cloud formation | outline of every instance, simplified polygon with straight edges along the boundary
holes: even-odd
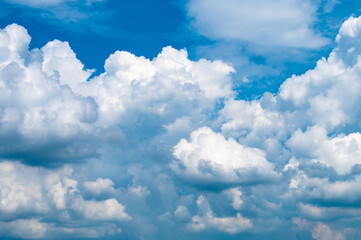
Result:
[[[50,238],[54,237],[59,238],[57,234],[66,235],[71,232],[79,237],[87,237],[87,235],[75,233],[87,229],[98,235],[108,235],[103,231],[107,231],[108,226],[106,222],[112,222],[114,226],[120,222],[131,220],[131,217],[127,214],[123,205],[113,198],[101,201],[91,200],[85,200],[78,188],[78,182],[71,178],[73,169],[66,166],[57,170],[51,170],[40,167],[31,167],[17,162],[3,161],[0,164],[0,178],[1,182],[0,201],[1,220],[0,221],[0,231],[5,236],[29,239]],[[81,223],[79,226],[68,227],[67,224],[74,221]],[[92,225],[97,222],[101,226],[100,229],[92,229]]]
[[[188,60],[185,50],[178,51],[169,47],[164,49],[162,53],[152,61],[124,52],[117,52],[108,58],[105,65],[106,72],[87,82],[92,70],[83,70],[83,66],[67,43],[56,40],[47,44],[42,49],[27,50],[31,38],[23,27],[13,24],[1,31],[2,39],[1,45],[2,53],[0,75],[1,91],[0,122],[3,127],[0,136],[2,144],[0,156],[22,159],[34,164],[45,161],[55,162],[79,159],[96,155],[97,141],[114,142],[131,141],[126,135],[128,131],[134,140],[144,137],[138,128],[157,133],[164,130],[163,125],[172,124],[178,117],[189,116],[201,116],[200,110],[211,110],[219,99],[233,97],[229,75],[233,69],[220,61],[212,62],[205,60],[194,62]],[[132,128],[130,123],[142,119],[155,118],[156,122],[145,122]]]
[[[273,239],[327,239],[333,236],[339,239],[359,239],[361,232],[358,227],[360,211],[360,112],[358,105],[360,98],[360,47],[361,18],[350,18],[342,26],[336,41],[337,45],[328,58],[322,58],[314,68],[298,76],[294,75],[282,84],[277,94],[265,93],[260,99],[249,101],[236,99],[231,76],[235,69],[221,61],[189,60],[186,51],[167,47],[156,57],[151,60],[118,50],[106,60],[104,73],[94,76],[92,70],[85,69],[67,42],[51,41],[40,49],[28,49],[31,38],[23,27],[13,24],[0,31],[0,235],[5,237],[39,239],[70,238],[159,239],[165,238],[180,239],[196,237],[231,239],[235,237],[255,239],[264,239],[266,235]]]
[[[266,160],[265,153],[261,150],[240,145],[233,139],[225,139],[223,135],[214,132],[209,128],[205,127],[197,130],[191,133],[190,141],[183,139],[174,147],[174,155],[178,160],[173,167],[175,171],[189,181],[200,181],[200,184],[218,184],[242,184],[269,180],[278,176],[273,170],[274,166]]]

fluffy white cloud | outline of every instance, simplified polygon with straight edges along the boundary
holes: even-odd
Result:
[[[318,162],[333,167],[338,174],[345,174],[350,173],[353,166],[357,165],[361,165],[361,135],[359,132],[346,135],[343,134],[339,136],[331,138],[328,137],[325,129],[316,126],[309,129],[304,133],[299,130],[295,132],[286,144],[295,152],[295,154],[301,158],[309,158],[313,162]]]
[[[113,198],[101,201],[91,200],[85,200],[77,188],[78,182],[71,178],[73,170],[67,167],[57,170],[46,169],[41,167],[31,167],[16,162],[2,161],[0,164],[0,209],[1,213],[0,226],[0,234],[7,236],[10,232],[12,236],[23,238],[41,238],[45,236],[51,236],[59,232],[66,233],[65,227],[60,223],[63,221],[82,221],[82,227],[89,227],[88,219],[101,225],[105,222],[112,221],[119,222],[132,220],[131,218],[125,211],[125,206],[121,204],[117,200]],[[79,236],[83,236],[82,232],[74,226],[75,228],[69,231],[79,232]],[[104,225],[104,229],[96,230],[97,234],[102,235],[101,232],[109,227]],[[37,217],[33,219],[26,219],[29,215]]]
[[[41,179],[35,177],[44,174],[40,169],[27,167],[21,164],[9,162],[0,162],[0,169],[0,184],[1,188],[0,193],[0,209],[3,215],[12,215],[17,213],[21,215],[25,213],[30,213],[37,214],[47,212],[49,208],[45,199],[41,183]],[[34,181],[29,181],[32,177]]]
[[[254,1],[240,0],[227,0],[223,1],[211,0],[190,0],[188,4],[188,12],[197,31],[206,36],[213,39],[236,40],[234,41],[243,40],[263,45],[276,45],[296,47],[315,48],[328,44],[328,40],[322,37],[313,30],[312,26],[316,20],[314,16],[318,8],[313,1],[287,0],[278,0],[274,1],[258,0]]]
[[[359,122],[360,111],[357,107],[360,100],[360,95],[361,83],[359,79],[361,66],[359,57],[361,53],[359,46],[361,41],[359,36],[361,19],[349,18],[341,27],[340,32],[337,37],[337,46],[331,53],[327,60],[324,58],[317,62],[315,69],[309,70],[305,74],[287,79],[280,88],[278,96],[283,103],[294,105],[289,109],[294,112],[289,115],[295,122],[303,127],[315,124],[325,126],[329,132],[338,127],[350,126],[354,128],[358,126]]]
[[[192,222],[188,224],[188,228],[194,231],[199,231],[204,230],[209,228],[213,228],[226,233],[233,234],[241,232],[252,227],[252,224],[250,220],[241,216],[238,212],[236,217],[215,217],[211,208],[207,200],[202,195],[196,201],[200,212],[199,215],[193,216],[191,221]]]
[[[82,213],[86,219],[94,220],[113,221],[119,221],[130,220],[131,218],[125,211],[125,207],[121,204],[115,199],[109,199],[102,201],[85,201],[81,198],[77,198],[71,207],[77,211]]]
[[[105,179],[101,178],[97,178],[96,181],[90,182],[92,181],[87,181],[83,183],[85,190],[95,195],[106,194],[113,193],[115,192],[114,185],[113,181],[111,179],[107,178]]]
[[[242,100],[230,100],[226,102],[224,107],[221,111],[220,119],[222,124],[221,129],[223,135],[232,137],[236,139],[241,143],[247,144],[247,145],[263,149],[268,153],[274,152],[275,155],[279,155],[280,149],[282,145],[281,141],[287,137],[288,131],[287,123],[282,113],[271,109],[264,108],[259,101],[253,101],[249,102]],[[267,101],[267,104],[272,105],[273,98]]]
[[[130,53],[117,51],[106,60],[105,67],[106,72],[85,83],[80,93],[84,95],[93,97],[99,105],[100,115],[105,124],[115,123],[113,121],[123,121],[125,112],[133,114],[141,112],[144,114],[151,114],[162,117],[161,121],[167,121],[168,124],[185,115],[191,115],[193,111],[199,111],[199,109],[205,109],[212,108],[215,102],[223,98],[229,98],[233,96],[231,80],[229,74],[234,71],[233,68],[219,61],[211,62],[203,59],[197,62],[190,61],[185,50],[176,50],[170,47],[166,47],[158,56],[151,61],[142,57],[137,57]]]
[[[8,157],[21,158],[31,163],[43,164],[45,160],[50,164],[67,159],[69,161],[94,156],[96,152],[94,141],[125,142],[128,133],[132,141],[148,138],[147,134],[155,135],[164,132],[164,126],[169,126],[179,119],[190,117],[199,118],[208,111],[213,109],[215,104],[222,99],[233,97],[231,80],[229,74],[235,70],[221,61],[211,62],[203,59],[196,62],[190,61],[185,50],[176,50],[168,46],[155,58],[151,61],[142,57],[137,57],[127,52],[116,52],[106,60],[104,73],[91,79],[92,70],[84,70],[83,64],[79,61],[67,42],[54,41],[50,42],[40,49],[27,50],[31,38],[23,27],[13,24],[0,31],[0,47],[0,143],[0,155]]]
[[[265,154],[262,150],[241,145],[231,138],[225,139],[223,135],[213,132],[209,127],[203,127],[191,133],[190,140],[182,139],[174,148],[174,155],[178,160],[172,166],[175,171],[187,180],[193,179],[207,184],[207,182],[214,183],[247,183],[261,181],[267,179],[273,178],[277,176],[273,169],[274,165],[266,160]]]
[[[2,56],[0,62],[0,123],[1,127],[0,134],[1,145],[0,150],[0,155],[22,158],[23,155],[32,155],[34,159],[29,159],[30,162],[56,159],[81,157],[91,153],[85,149],[80,149],[78,145],[81,139],[93,128],[89,125],[97,119],[97,107],[92,99],[75,95],[67,85],[61,85],[56,78],[47,76],[42,70],[42,65],[37,58],[41,58],[42,52],[36,49],[31,52],[27,50],[30,38],[25,29],[13,23],[0,32],[1,38],[0,45]]]

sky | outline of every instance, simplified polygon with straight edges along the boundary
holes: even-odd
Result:
[[[123,239],[136,240],[189,239],[241,239],[330,240],[361,239],[361,108],[361,4],[353,0],[167,0],[0,0],[0,239]]]

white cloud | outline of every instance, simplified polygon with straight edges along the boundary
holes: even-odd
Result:
[[[90,154],[86,149],[80,149],[76,146],[91,128],[90,124],[97,119],[97,107],[93,100],[76,95],[67,85],[61,85],[57,79],[44,73],[40,61],[42,52],[37,50],[31,52],[27,50],[30,38],[25,29],[13,23],[0,32],[1,38],[0,47],[2,54],[0,62],[0,124],[3,128],[0,132],[0,140],[2,144],[0,152],[3,155],[20,157],[30,153],[37,155],[38,160],[43,161],[46,157],[48,161],[62,156],[70,158],[84,156]],[[50,152],[45,150],[44,147],[54,149]],[[63,145],[61,153],[57,148]],[[75,137],[79,142],[74,142]]]
[[[277,176],[273,169],[274,165],[266,160],[265,154],[262,150],[241,145],[231,138],[225,139],[223,135],[213,132],[209,127],[203,127],[191,133],[190,140],[182,139],[174,148],[174,155],[178,160],[172,166],[177,173],[183,176],[186,180],[195,181],[215,183],[245,183],[261,181],[265,179],[273,178]]]
[[[84,95],[93,97],[96,101],[99,107],[101,119],[107,124],[119,121],[125,112],[142,112],[145,114],[154,114],[168,120],[168,124],[174,121],[183,115],[190,114],[197,108],[203,109],[212,108],[215,102],[223,98],[229,98],[233,96],[231,80],[229,74],[234,71],[233,68],[219,61],[212,62],[202,59],[197,62],[193,62],[188,59],[186,50],[176,50],[170,47],[165,47],[158,56],[151,61],[142,57],[137,57],[130,53],[117,51],[106,60],[105,67],[106,72],[85,83],[80,93]]]
[[[102,201],[86,201],[81,198],[77,198],[71,207],[75,210],[83,214],[85,218],[91,220],[114,221],[124,221],[131,220],[131,218],[125,211],[125,206],[121,204],[115,199],[109,199]]]
[[[213,228],[226,233],[233,234],[241,232],[246,230],[252,227],[252,224],[250,220],[241,216],[240,213],[237,213],[236,217],[215,217],[211,209],[207,200],[201,195],[197,200],[197,205],[200,211],[199,215],[193,216],[191,223],[188,224],[188,228],[194,231],[199,231],[204,230],[209,228]]]
[[[47,212],[49,208],[46,203],[46,202],[41,184],[41,180],[34,177],[32,181],[27,180],[42,173],[39,169],[26,167],[22,164],[7,162],[1,162],[0,165],[0,187],[0,210],[3,215],[10,215],[17,214],[21,215],[25,213],[30,213],[37,214]]]
[[[22,238],[41,238],[59,233],[66,234],[70,231],[81,236],[85,236],[81,229],[77,229],[78,225],[67,225],[63,226],[62,223],[77,221],[82,222],[81,226],[85,229],[95,222],[101,227],[104,223],[103,229],[97,229],[93,231],[100,236],[107,235],[105,231],[112,227],[107,225],[107,221],[119,222],[128,221],[132,219],[125,211],[125,206],[113,198],[101,201],[89,200],[85,200],[77,188],[78,182],[71,178],[73,169],[66,167],[56,170],[52,170],[39,167],[33,167],[24,165],[16,162],[2,161],[0,164],[0,208],[1,215],[0,224],[0,235],[5,236],[9,235]],[[35,217],[32,219],[26,219],[30,216]],[[113,234],[111,230],[108,234]]]
[[[328,43],[327,39],[322,37],[313,30],[312,25],[316,22],[315,15],[318,7],[311,1],[289,0],[278,0],[274,1],[258,0],[254,1],[240,0],[228,0],[224,1],[210,0],[190,0],[188,7],[188,13],[196,30],[202,34],[210,38],[236,41],[243,40],[263,45],[275,45],[295,47],[317,48]]]
[[[308,71],[304,74],[299,76],[294,76],[288,79],[281,85],[278,97],[286,104],[292,104],[294,109],[290,117],[294,117],[293,121],[303,127],[315,124],[325,126],[329,132],[338,127],[347,125],[354,128],[359,124],[360,111],[357,107],[360,100],[360,94],[361,84],[359,80],[361,49],[358,47],[361,41],[359,36],[361,19],[349,18],[342,26],[339,34],[337,38],[337,46],[331,53],[328,59],[322,58],[314,69]]]
[[[297,198],[301,200],[315,205],[326,206],[341,206],[342,208],[343,205],[352,207],[353,204],[358,204],[361,194],[361,186],[360,188],[361,177],[359,174],[352,179],[340,180],[333,181],[326,177],[314,176],[308,176],[305,171],[297,170],[296,172],[290,181],[289,188],[289,193],[285,195],[291,198]],[[346,212],[342,213],[347,215]]]
[[[106,60],[104,73],[91,79],[92,70],[84,70],[83,64],[79,61],[67,42],[54,41],[50,42],[40,49],[28,50],[30,37],[23,27],[13,24],[1,31],[0,80],[0,126],[0,142],[4,144],[0,149],[0,155],[21,158],[29,155],[36,159],[24,159],[31,163],[35,161],[51,164],[57,161],[81,159],[96,155],[95,141],[109,141],[121,143],[127,140],[122,131],[127,132],[132,141],[150,136],[144,136],[150,128],[156,134],[162,133],[164,126],[170,126],[178,119],[186,119],[190,117],[200,118],[208,110],[212,110],[218,101],[233,97],[231,80],[229,75],[235,70],[221,61],[212,62],[202,59],[196,62],[189,60],[185,50],[176,50],[168,46],[155,58],[151,61],[142,57],[137,57],[127,52],[116,52]],[[148,118],[158,119],[155,121],[144,121]],[[140,121],[138,126],[133,124],[134,121]],[[140,126],[145,131],[138,131]]]
[[[225,191],[226,195],[231,199],[231,203],[232,207],[236,210],[239,210],[243,204],[242,196],[242,192],[239,187],[235,188],[232,188]]]
[[[230,136],[236,139],[243,138],[242,142],[264,148],[267,148],[267,141],[270,139],[275,139],[277,140],[282,139],[286,136],[287,132],[286,128],[287,122],[285,122],[284,116],[279,112],[263,108],[260,102],[255,100],[250,102],[242,100],[230,100],[224,103],[226,104],[222,110],[220,118],[222,121],[222,127],[221,125],[222,133],[226,136]]]
[[[67,42],[62,42],[58,40],[51,41],[53,42],[48,42],[45,46],[41,48],[42,56],[42,71],[47,74],[47,76],[57,79],[59,79],[60,84],[63,85],[67,84],[73,89],[78,91],[79,84],[87,81],[93,71],[89,70],[83,71],[84,65],[77,59],[75,54],[72,50]]]
[[[90,182],[92,181],[87,181],[83,183],[85,190],[95,195],[105,194],[114,193],[115,191],[114,184],[112,180],[108,178],[102,179],[104,178],[97,178],[96,181]]]
[[[344,134],[336,137],[330,138],[327,135],[325,129],[316,126],[309,129],[304,133],[299,130],[295,132],[286,144],[300,157],[307,158],[314,162],[318,162],[333,167],[338,174],[346,174],[351,172],[352,167],[357,164],[361,165],[361,133],[353,133],[346,136]]]

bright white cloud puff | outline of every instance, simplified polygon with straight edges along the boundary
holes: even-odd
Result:
[[[212,184],[222,183],[227,184],[238,184],[269,180],[277,177],[273,164],[266,160],[265,153],[261,150],[241,145],[231,138],[227,140],[223,135],[213,132],[210,128],[204,127],[192,132],[189,142],[183,138],[174,148],[174,156],[179,160],[174,163],[173,167],[175,171],[186,179],[192,181],[199,181],[201,185],[209,182]]]

